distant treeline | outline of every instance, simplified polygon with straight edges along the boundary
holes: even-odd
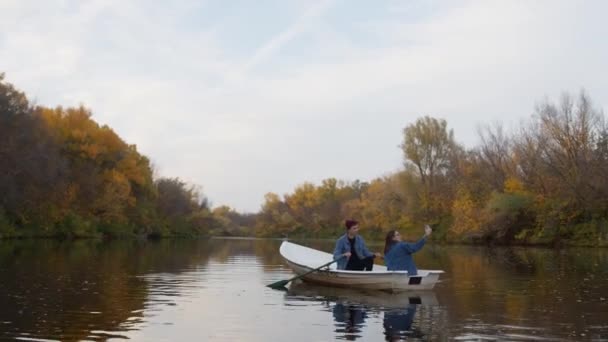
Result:
[[[269,193],[256,221],[255,233],[264,236],[290,235],[313,236],[335,236],[342,232],[341,223],[345,217],[361,220],[364,234],[380,240],[388,229],[400,229],[413,239],[422,235],[422,223],[431,223],[435,228],[434,239],[446,242],[463,242],[509,244],[583,245],[594,246],[608,245],[608,129],[603,112],[593,107],[587,95],[582,91],[579,96],[563,95],[559,103],[545,102],[539,105],[530,119],[514,131],[508,132],[499,124],[478,128],[479,145],[469,150],[457,143],[446,121],[426,116],[404,127],[401,147],[404,163],[404,170],[367,182],[344,182],[329,178],[318,185],[305,183],[283,197]]]
[[[517,129],[508,131],[498,124],[478,128],[479,145],[468,150],[456,141],[445,120],[424,116],[404,128],[401,149],[405,166],[401,171],[366,182],[346,182],[331,178],[319,184],[305,183],[283,196],[268,192],[260,212],[253,214],[241,214],[226,206],[211,209],[206,198],[192,187],[177,179],[153,179],[149,160],[123,141],[108,126],[99,126],[85,108],[48,108],[31,106],[25,95],[0,79],[0,225],[0,237],[31,236],[214,235],[317,237],[335,237],[343,232],[342,222],[346,217],[361,221],[362,233],[373,239],[381,239],[388,229],[398,229],[413,239],[422,234],[422,224],[429,223],[436,228],[432,238],[440,241],[509,244],[549,244],[608,245],[608,129],[603,112],[593,107],[584,91],[575,97],[566,93],[557,104],[547,101],[537,106],[533,115]]]

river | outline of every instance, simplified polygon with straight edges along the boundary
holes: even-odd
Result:
[[[363,293],[295,283],[286,291],[271,290],[264,285],[293,275],[278,253],[281,240],[261,239],[212,239],[206,240],[116,241],[108,242],[90,240],[68,241],[36,240],[0,241],[0,339],[78,341],[82,340],[189,341],[323,341],[346,340],[373,341],[385,340],[538,341],[608,341],[608,249],[488,248],[484,247],[428,245],[414,257],[418,267],[424,269],[441,269],[446,272],[434,290],[418,294]],[[299,241],[299,243],[331,252],[332,241]],[[371,249],[379,252],[383,246],[371,244]]]

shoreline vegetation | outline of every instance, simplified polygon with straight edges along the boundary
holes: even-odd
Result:
[[[435,231],[431,239],[437,243],[542,246],[608,246],[608,128],[603,111],[594,107],[585,91],[576,96],[564,94],[557,103],[547,100],[537,105],[533,114],[516,129],[507,131],[499,124],[478,127],[479,145],[467,149],[456,141],[445,120],[426,116],[404,126],[400,149],[405,164],[402,170],[368,181],[344,181],[329,177],[319,184],[303,183],[284,196],[268,192],[258,213],[240,213],[227,206],[212,207],[200,189],[177,178],[155,178],[150,159],[138,152],[137,147],[124,141],[108,125],[100,125],[92,119],[92,112],[83,106],[72,108],[35,106],[0,73],[0,239],[49,238],[139,238],[234,236],[252,237],[335,238],[343,234],[343,218],[355,218],[361,223],[363,236],[371,241],[381,240],[387,230],[396,229],[413,241],[421,235],[423,224],[430,223]]]

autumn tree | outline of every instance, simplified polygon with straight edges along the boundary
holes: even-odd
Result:
[[[66,177],[66,164],[53,137],[52,132],[48,130],[43,121],[38,117],[24,94],[13,87],[13,85],[4,81],[4,75],[0,74],[0,192],[0,216],[4,216],[3,221],[8,222],[5,227],[11,226],[12,233],[7,235],[17,235],[30,234],[29,229],[40,229],[41,234],[50,234],[51,227],[56,215],[56,209],[55,204],[64,188]],[[0,230],[0,236],[4,235]]]
[[[453,131],[447,129],[447,122],[442,119],[437,119],[427,116],[417,119],[416,122],[405,127],[403,131],[403,141],[400,146],[403,152],[406,167],[413,166],[417,171],[423,190],[418,194],[423,210],[424,218],[429,219],[434,216],[442,213],[441,207],[444,203],[438,200],[440,195],[445,202],[445,195],[450,193],[449,184],[444,182],[445,178],[454,166],[454,156],[459,147],[454,140]]]
[[[205,221],[211,214],[209,208],[201,206],[199,195],[189,186],[175,179],[154,181],[149,159],[138,152],[136,146],[128,144],[117,135],[109,126],[98,124],[92,117],[91,111],[84,107],[70,108],[58,108],[34,107],[30,105],[25,94],[17,90],[0,76],[0,186],[0,237],[49,236],[72,237],[148,235],[153,234],[204,234],[211,222]]]
[[[257,216],[256,226],[255,224],[256,235],[261,236],[274,236],[287,235],[295,230],[298,223],[290,213],[288,206],[285,202],[281,200],[280,196],[274,193],[267,193],[264,198],[264,202],[260,211]]]

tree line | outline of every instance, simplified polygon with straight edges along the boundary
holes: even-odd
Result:
[[[335,237],[343,232],[343,218],[354,218],[361,222],[363,235],[380,240],[388,229],[398,229],[412,238],[419,236],[421,224],[430,223],[436,229],[433,238],[441,241],[510,244],[552,244],[608,245],[608,147],[608,129],[603,112],[593,106],[587,94],[583,92],[576,96],[565,94],[557,103],[547,100],[536,107],[533,115],[515,129],[508,130],[499,124],[482,126],[478,129],[479,143],[470,149],[458,143],[445,120],[428,116],[421,117],[403,129],[400,148],[404,163],[402,170],[368,181],[346,181],[328,177],[319,184],[305,182],[288,194],[267,193],[258,213],[242,214],[227,206],[211,207],[208,200],[197,188],[177,178],[154,178],[150,160],[120,138],[110,127],[96,123],[87,108],[48,108],[31,104],[24,94],[0,76],[0,237],[178,236],[235,235],[270,237]]]
[[[176,178],[154,178],[150,160],[138,152],[136,146],[127,144],[109,126],[97,124],[91,117],[91,112],[84,107],[68,108],[50,108],[32,105],[25,94],[4,80],[4,74],[0,74],[0,238],[38,237],[167,236],[198,236],[207,234],[221,222],[214,216],[206,198],[194,187]]]
[[[418,119],[404,128],[401,149],[405,166],[401,171],[366,182],[350,182],[328,179],[317,185],[306,183],[282,197],[273,193],[267,194],[253,231],[261,236],[299,235],[325,237],[342,233],[341,221],[346,217],[355,218],[362,222],[364,234],[379,240],[388,229],[400,229],[412,238],[418,238],[423,223],[430,223],[436,228],[433,238],[441,241],[506,244],[547,244],[608,245],[608,129],[603,112],[593,106],[587,94],[583,91],[577,96],[564,94],[558,103],[546,101],[537,106],[532,116],[517,128],[509,131],[499,124],[482,126],[478,129],[479,145],[468,149],[455,140],[453,132],[444,120],[427,116]]]

